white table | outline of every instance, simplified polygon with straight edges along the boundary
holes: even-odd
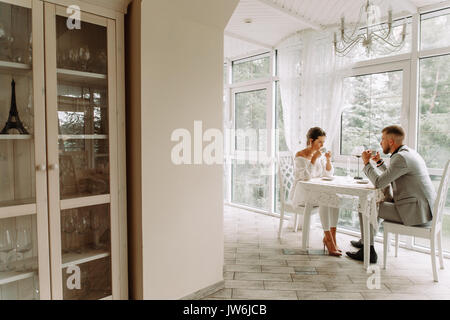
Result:
[[[369,266],[370,250],[370,223],[374,226],[375,230],[378,230],[377,216],[378,217],[377,203],[384,200],[384,195],[382,190],[376,189],[370,181],[368,184],[358,184],[352,177],[334,177],[333,181],[327,181],[321,178],[315,178],[308,181],[300,181],[297,187],[301,187],[305,193],[305,217],[310,217],[313,206],[322,206],[351,209],[362,213],[364,229],[364,268],[367,270]],[[303,230],[302,242],[303,248],[307,248],[307,242],[309,238],[309,230]]]

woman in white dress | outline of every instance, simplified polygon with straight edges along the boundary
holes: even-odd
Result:
[[[294,160],[294,175],[295,181],[290,196],[294,206],[304,205],[305,201],[305,194],[300,185],[296,186],[298,181],[310,180],[312,178],[328,176],[329,177],[333,176],[334,169],[331,163],[331,152],[328,152],[323,155],[320,150],[325,144],[326,134],[321,128],[315,127],[309,130],[307,134],[307,148],[297,153]],[[320,217],[324,232],[324,236],[323,243],[327,248],[329,255],[341,257],[342,253],[337,246],[336,241],[336,228],[338,221],[339,213],[339,209],[320,206],[319,211]]]

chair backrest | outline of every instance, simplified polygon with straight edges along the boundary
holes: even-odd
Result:
[[[285,202],[289,195],[294,183],[294,164],[292,155],[287,153],[282,153],[278,158],[278,178],[280,186],[280,201]]]
[[[438,225],[442,223],[442,220],[444,215],[444,211],[445,205],[447,198],[447,194],[449,186],[450,168],[449,170],[450,164],[450,159],[446,165],[439,187],[434,205],[433,216],[433,220],[432,227],[435,229]]]

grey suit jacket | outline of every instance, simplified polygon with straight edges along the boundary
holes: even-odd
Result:
[[[402,146],[391,158],[389,168],[384,164],[378,168],[383,172],[380,175],[370,163],[364,167],[364,172],[376,188],[384,188],[392,183],[394,204],[404,224],[408,226],[424,224],[432,220],[432,210],[436,196],[436,192],[431,180],[425,163],[422,157],[414,150],[406,146]]]

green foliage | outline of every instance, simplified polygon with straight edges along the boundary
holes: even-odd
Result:
[[[420,63],[420,89],[419,112],[420,112],[419,125],[418,150],[425,160],[428,166],[432,168],[443,168],[448,159],[450,159],[450,129],[449,125],[450,121],[450,55],[422,59]]]
[[[244,81],[253,80],[261,78],[270,76],[270,57],[264,57],[257,59],[253,60],[244,62],[240,62],[238,61],[233,63],[233,83],[243,82]]]

